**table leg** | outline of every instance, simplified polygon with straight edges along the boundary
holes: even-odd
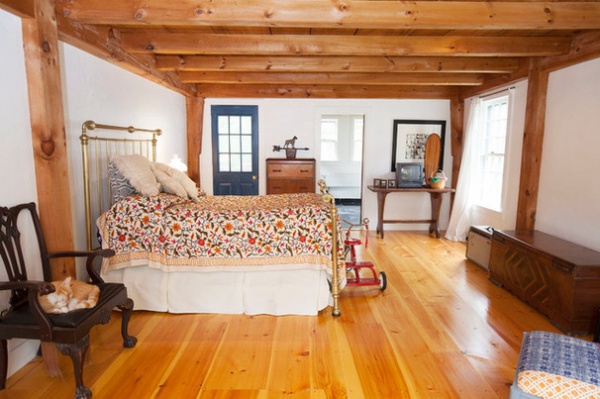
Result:
[[[385,203],[385,200],[388,193],[386,192],[378,192],[377,194],[378,208],[378,221],[376,231],[380,238],[384,239],[383,223],[383,219]]]
[[[430,192],[431,206],[431,217],[432,221],[429,228],[429,233],[435,233],[436,238],[440,238],[439,223],[439,219],[440,211],[442,200],[442,194],[440,193]]]

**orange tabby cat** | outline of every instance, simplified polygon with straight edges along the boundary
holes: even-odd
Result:
[[[42,307],[46,313],[60,314],[69,312],[73,310],[94,307],[97,303],[100,292],[99,287],[68,277],[63,281],[58,281],[52,282],[55,288],[55,292],[47,295],[39,295],[39,300]]]

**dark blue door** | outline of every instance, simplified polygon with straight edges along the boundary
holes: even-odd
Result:
[[[258,195],[258,106],[241,106],[213,105],[211,109],[212,123],[213,173],[213,182],[214,195]]]

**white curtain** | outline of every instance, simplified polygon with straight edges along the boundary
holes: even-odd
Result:
[[[477,132],[480,127],[480,110],[482,102],[481,98],[477,97],[472,99],[469,111],[464,138],[464,144],[459,176],[457,184],[455,197],[449,224],[446,233],[446,238],[453,241],[466,241],[467,236],[471,223],[471,210],[473,202],[473,193],[476,188],[480,186],[476,180],[478,175],[476,172],[479,167],[479,161],[477,158],[477,152],[479,136]]]

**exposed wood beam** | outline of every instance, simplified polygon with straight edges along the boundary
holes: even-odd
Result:
[[[481,57],[460,57],[454,58],[444,57],[337,57],[314,56],[306,57],[284,56],[242,56],[230,55],[226,56],[208,55],[182,56],[168,55],[156,55],[157,67],[162,70],[189,71],[238,71],[307,72],[436,72],[459,73],[463,72],[484,73],[513,73],[519,68],[519,60],[515,58]]]
[[[187,83],[262,84],[284,84],[305,85],[318,84],[341,85],[411,85],[415,86],[422,85],[444,85],[465,86],[482,85],[483,79],[478,74],[448,73],[425,74],[417,73],[395,73],[391,74],[379,73],[318,73],[314,72],[306,73],[254,72],[180,72],[182,82]]]
[[[176,54],[204,54],[221,55],[225,54],[248,55],[304,55],[357,56],[488,56],[504,57],[561,55],[568,53],[570,46],[570,37],[473,37],[451,36],[391,36],[285,35],[227,34],[172,33],[164,30],[147,30],[133,31],[129,30],[121,32],[121,45],[125,51],[135,53]]]
[[[242,5],[238,0],[203,1],[193,0],[181,0],[174,2],[152,0],[143,2],[118,0],[61,0],[63,12],[69,18],[91,24],[200,26],[205,25],[238,26],[299,27],[389,29],[469,29],[473,30],[488,29],[600,29],[600,2],[555,2],[539,1],[501,2],[479,1],[361,1],[349,0],[343,1],[317,0],[245,0]]]
[[[33,0],[0,0],[0,8],[8,12],[16,15],[22,18],[35,18],[35,8]]]
[[[500,87],[506,86],[525,79],[529,76],[530,60],[526,58],[521,61],[518,70],[511,74],[504,74],[491,77],[485,80],[483,84],[479,86],[464,86],[460,88],[460,98],[464,100],[464,99],[490,92]]]
[[[551,71],[563,68],[582,62],[600,57],[600,31],[580,33],[574,37],[571,44],[571,48],[568,54],[554,57],[548,57],[540,60],[540,68]]]
[[[464,124],[464,100],[459,98],[452,98],[450,104],[450,112],[451,116],[450,121],[450,133],[452,161],[452,174],[451,187],[456,188],[461,167],[463,150]],[[453,194],[451,198],[455,198]]]
[[[36,0],[36,9],[35,18],[23,19],[22,23],[26,73],[28,82],[29,104],[39,210],[42,227],[49,251],[66,251],[73,250],[74,246],[66,139],[63,105],[58,34],[54,13],[54,6],[51,0]],[[52,281],[61,280],[68,276],[75,277],[75,264],[72,258],[52,260]]]
[[[122,68],[184,95],[190,95],[195,96],[195,86],[181,83],[178,75],[173,72],[158,70],[155,66],[156,61],[153,56],[138,55],[134,56],[128,53],[121,48],[118,32],[108,27],[102,26],[88,26],[72,22],[57,16],[58,25],[60,30],[60,40]]]
[[[370,86],[362,85],[358,86],[344,85],[337,86],[329,85],[253,85],[199,84],[198,89],[199,94],[207,98],[329,98],[334,99],[339,98],[416,99],[446,99],[455,97],[458,92],[456,87],[446,86]]]
[[[188,169],[187,173],[189,177],[201,187],[200,174],[200,159],[202,144],[203,120],[203,116],[205,99],[201,97],[186,97],[186,101],[187,153],[187,165]]]
[[[545,124],[547,92],[549,77],[549,72],[540,70],[539,65],[539,60],[533,60],[531,64],[528,83],[525,126],[521,159],[521,168],[519,192],[517,209],[516,230],[522,230],[533,231],[535,228],[540,175]]]

